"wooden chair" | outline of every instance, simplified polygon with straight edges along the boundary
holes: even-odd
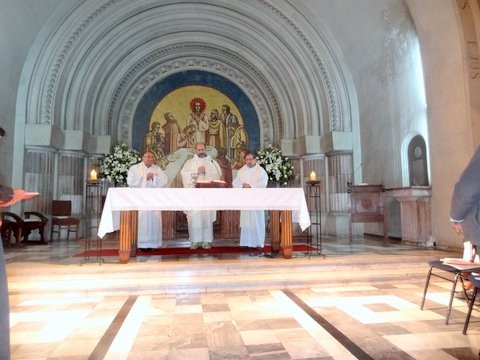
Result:
[[[69,239],[70,233],[74,232],[76,236],[74,240],[78,240],[79,229],[80,225],[80,219],[71,216],[71,209],[72,205],[70,200],[52,200],[52,223],[51,230],[50,239],[53,240],[53,232],[58,233],[57,239],[59,240],[62,228],[67,228],[67,242]]]
[[[8,244],[10,244],[13,235],[16,239],[16,245],[19,246],[21,242],[26,243],[34,243],[33,241],[29,241],[29,236],[33,230],[39,230],[40,239],[39,244],[46,244],[44,236],[44,230],[48,221],[48,220],[42,213],[29,211],[24,213],[24,218],[23,218],[16,214],[11,212],[1,212],[0,215],[2,219],[1,232],[2,236],[6,236],[8,239]]]

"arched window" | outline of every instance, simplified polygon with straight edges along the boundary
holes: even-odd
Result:
[[[424,140],[421,135],[415,135],[411,140],[408,146],[408,156],[409,176],[409,180],[410,186],[429,186],[428,173],[426,145]]]

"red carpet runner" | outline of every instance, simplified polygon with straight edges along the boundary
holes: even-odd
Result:
[[[137,256],[167,255],[179,255],[202,254],[214,254],[229,253],[233,254],[250,253],[256,253],[254,252],[262,253],[264,250],[230,246],[214,246],[210,249],[204,249],[200,248],[193,250],[189,248],[166,248],[154,249],[151,251],[137,251]],[[100,255],[101,257],[118,256],[118,249],[102,249]],[[304,252],[309,250],[313,252],[316,248],[305,245],[293,245],[293,251]],[[74,255],[76,257],[82,257],[86,256],[93,257],[97,256],[97,250],[90,250]],[[271,253],[271,246],[266,246],[264,252]]]

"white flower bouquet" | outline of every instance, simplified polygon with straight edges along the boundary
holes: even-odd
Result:
[[[128,171],[131,166],[141,161],[139,153],[125,144],[118,144],[120,145],[115,145],[111,153],[105,155],[100,167],[100,177],[117,186],[122,186],[126,185]]]
[[[278,184],[281,186],[286,186],[290,180],[295,179],[294,168],[289,161],[288,157],[283,156],[280,149],[279,149],[270,145],[263,149],[264,150],[259,150],[256,157],[257,163],[263,167],[266,171],[269,177],[269,184]]]

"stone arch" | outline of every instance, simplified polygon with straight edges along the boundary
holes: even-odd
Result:
[[[429,186],[429,176],[428,153],[427,145],[424,138],[420,133],[412,132],[406,136],[402,144],[401,154],[402,162],[402,180],[403,186],[409,187],[410,186]]]
[[[409,186],[428,186],[429,184],[428,168],[427,153],[426,143],[424,139],[421,135],[415,135],[411,140],[408,147]]]
[[[78,4],[61,7],[39,36],[40,43],[29,53],[18,98],[26,103],[16,106],[26,113],[21,115],[27,124],[53,126],[62,130],[78,130],[93,136],[112,135],[114,141],[129,139],[132,109],[149,86],[174,72],[195,68],[223,74],[250,95],[252,102],[257,108],[263,128],[262,140],[266,143],[274,143],[284,139],[295,139],[310,135],[320,136],[329,131],[351,131],[354,108],[339,54],[334,53],[335,44],[327,34],[319,34],[288,2],[272,3],[261,0],[226,2],[201,1],[195,4],[173,1],[156,2],[148,0],[139,0],[127,5],[119,0],[88,0]]]

